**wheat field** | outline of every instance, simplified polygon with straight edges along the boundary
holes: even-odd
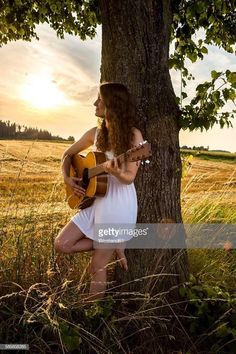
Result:
[[[71,255],[54,254],[54,240],[59,231],[75,212],[69,208],[65,199],[65,186],[63,182],[60,167],[62,154],[69,145],[63,142],[0,140],[0,146],[0,255],[0,297],[2,324],[0,328],[0,337],[5,341],[18,343],[22,340],[30,344],[32,354],[40,352],[57,353],[64,352],[65,346],[69,351],[78,348],[80,344],[86,347],[92,345],[87,334],[92,335],[96,329],[96,315],[108,316],[111,311],[112,302],[108,296],[102,307],[95,307],[87,311],[81,307],[80,294],[87,293],[90,281],[87,270],[91,259],[90,251]],[[181,201],[183,223],[236,223],[236,164],[229,162],[204,160],[194,156],[184,156]],[[222,285],[229,291],[235,293],[236,273],[236,258],[234,252],[228,252],[223,249],[208,250],[204,249],[188,249],[190,273],[208,286]],[[106,349],[106,342],[101,341],[99,332],[96,338],[97,353],[101,348]],[[111,317],[110,326],[117,326],[116,318]],[[77,325],[78,319],[84,323],[84,328]],[[18,328],[22,333],[17,334],[14,328]],[[113,345],[119,340],[115,337]],[[111,262],[111,269],[116,262]],[[46,342],[43,333],[47,334]],[[114,332],[119,327],[114,327]]]
[[[1,249],[0,276],[2,281],[10,280],[28,286],[34,282],[45,281],[52,274],[51,263],[55,264],[55,256],[53,242],[60,229],[66,224],[75,212],[69,208],[65,200],[65,188],[62,178],[60,166],[62,153],[70,144],[62,142],[1,140],[0,145],[0,172],[1,176],[0,185],[0,235]],[[231,163],[206,161],[195,157],[187,161],[185,172],[182,179],[182,189],[181,198],[183,219],[184,223],[204,222],[215,223],[236,223],[236,182],[235,165]],[[57,255],[57,266],[61,261],[63,278],[72,279],[80,279],[91,255],[87,252],[81,255],[65,256]],[[192,254],[193,272],[196,257]],[[200,266],[197,263],[198,271]]]

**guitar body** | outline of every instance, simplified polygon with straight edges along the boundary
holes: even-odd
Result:
[[[66,185],[66,189],[67,199],[69,206],[73,209],[78,208],[83,209],[91,205],[95,199],[96,195],[101,197],[106,195],[108,187],[108,177],[106,173],[89,178],[88,174],[90,169],[97,166],[97,165],[101,164],[107,160],[105,153],[101,152],[91,151],[85,156],[79,154],[73,155],[70,171],[70,177],[82,177],[81,186],[86,189],[85,196],[80,197],[75,195],[73,189],[68,185]]]
[[[91,151],[85,156],[76,153],[72,158],[70,172],[70,177],[78,177],[83,179],[79,184],[86,190],[85,195],[80,197],[75,195],[73,188],[66,184],[67,202],[72,209],[78,208],[79,209],[83,209],[89,207],[93,203],[97,196],[101,197],[105,196],[108,190],[108,175],[105,171],[103,164],[108,160],[104,152]],[[151,150],[151,145],[146,141],[140,142],[138,146],[128,150],[124,153],[118,156],[117,159],[118,163],[125,163],[128,161],[133,162],[141,160],[152,155]],[[146,162],[151,162],[147,160]]]

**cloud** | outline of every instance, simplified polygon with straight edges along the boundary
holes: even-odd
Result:
[[[61,60],[65,63],[66,59],[71,66],[79,67],[86,75],[92,81],[98,81],[99,77],[98,64],[101,60],[101,26],[98,26],[97,31],[97,35],[93,40],[89,39],[83,41],[78,37],[66,34],[64,40],[59,39],[56,35],[56,32],[48,27],[48,25],[38,26],[38,31],[40,39],[43,45],[39,47],[43,55],[43,50],[50,52],[52,56],[56,59],[54,64]],[[35,43],[38,49],[38,44]]]
[[[96,98],[100,79],[101,49],[101,25],[97,29],[97,36],[92,40],[88,39],[84,42],[75,36],[65,35],[65,40],[61,40],[56,36],[56,32],[47,25],[39,25],[37,29],[40,40],[33,40],[29,42],[20,41],[12,42],[1,48],[0,85],[0,119],[14,121],[18,123],[50,130],[53,134],[65,136],[73,135],[77,138],[88,129],[96,124],[97,119],[94,113],[93,103]],[[36,109],[21,99],[20,95],[22,86],[29,75],[40,74],[42,70],[49,70],[52,82],[65,94],[70,104],[64,107],[45,110]],[[195,80],[188,82],[188,87],[183,89],[189,94],[189,99],[195,95],[195,88],[199,83],[210,79],[210,71],[215,70],[219,71],[228,69],[236,71],[235,57],[217,48],[209,46],[209,55],[205,56],[204,60],[193,64],[187,60],[186,64],[189,70],[195,76]],[[192,145],[204,145],[208,138],[214,148],[226,148],[236,152],[236,147],[233,136],[236,130],[219,130],[215,129],[204,134],[198,132],[190,133],[186,131],[180,133],[181,145],[192,139]],[[173,70],[171,72],[172,81],[176,94],[180,96],[180,73]],[[187,102],[187,99],[182,102]]]
[[[1,78],[0,87],[0,119],[13,121],[30,126],[37,126],[40,128],[48,129],[54,134],[58,134],[64,136],[73,134],[77,136],[90,127],[96,125],[96,120],[93,103],[96,98],[99,84],[99,76],[100,60],[96,59],[100,57],[100,41],[101,31],[94,40],[82,41],[77,37],[66,35],[65,41],[57,38],[56,33],[46,25],[40,25],[38,29],[40,40],[35,39],[30,42],[19,41],[10,43],[1,49],[1,61],[0,74]],[[67,107],[48,109],[47,111],[37,109],[21,99],[21,94],[22,86],[29,76],[34,75],[41,75],[45,70],[49,72],[53,83],[63,92],[64,92],[70,103]]]

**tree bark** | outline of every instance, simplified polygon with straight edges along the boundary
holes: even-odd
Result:
[[[172,18],[171,0],[128,0],[124,1],[110,0],[101,0],[100,5],[102,21],[102,52],[101,81],[116,81],[126,84],[136,99],[137,109],[137,118],[136,127],[140,129],[145,140],[151,143],[152,151],[151,164],[140,167],[135,182],[138,200],[138,223],[157,223],[164,222],[182,223],[180,195],[181,191],[181,173],[182,169],[180,155],[178,118],[180,114],[172,85],[168,67],[169,47]],[[119,292],[135,292],[134,297],[145,298],[144,294],[161,300],[163,304],[175,302],[179,300],[178,286],[188,279],[188,262],[186,249],[126,249],[125,253],[128,260],[129,272],[125,273],[118,265],[115,270],[114,277]],[[172,275],[150,277],[145,280],[135,281],[133,280],[152,274],[168,274]],[[135,300],[135,305],[140,306],[139,302]],[[163,291],[167,294],[160,295]]]

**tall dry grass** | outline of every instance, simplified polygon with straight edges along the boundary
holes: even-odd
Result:
[[[24,340],[31,343],[31,352],[54,353],[66,352],[66,347],[71,349],[79,347],[81,341],[85,344],[79,353],[88,353],[91,348],[97,353],[127,353],[124,344],[130,335],[124,333],[119,324],[124,323],[128,332],[130,318],[137,323],[137,329],[145,320],[148,327],[153,315],[135,314],[130,317],[123,314],[119,319],[113,318],[106,323],[113,305],[113,299],[109,296],[102,301],[102,307],[96,306],[87,308],[82,295],[87,295],[89,280],[87,270],[90,260],[90,252],[67,255],[56,255],[54,249],[53,242],[60,229],[67,223],[74,212],[68,208],[65,198],[65,190],[60,171],[60,159],[67,144],[62,144],[37,142],[1,141],[0,148],[1,157],[0,164],[1,179],[0,184],[0,242],[1,246],[0,263],[1,294],[0,302],[3,306],[1,313],[3,326],[0,326],[0,334],[10,343],[21,339],[13,330],[17,323],[24,332]],[[193,159],[186,166],[182,182],[182,213],[184,223],[235,223],[236,218],[235,203],[235,169],[231,164]],[[208,284],[224,284],[227,289],[235,291],[235,256],[222,250],[188,250],[191,273]],[[107,346],[107,336],[111,336],[109,352]],[[99,314],[103,315],[103,325],[98,318]],[[112,261],[109,270],[115,265]],[[144,294],[136,294],[140,298]],[[96,326],[102,327],[102,332]],[[190,336],[187,341],[192,342]]]
[[[182,213],[183,219],[186,224],[204,223],[225,224],[236,224],[236,167],[234,164],[210,161],[197,160],[192,158],[185,160],[191,164],[186,163],[185,176],[182,182]],[[236,277],[236,258],[234,250],[227,252],[223,249],[189,249],[188,253],[190,264],[190,271],[196,277],[205,283],[211,285],[219,284],[224,286],[231,291],[235,291]]]

